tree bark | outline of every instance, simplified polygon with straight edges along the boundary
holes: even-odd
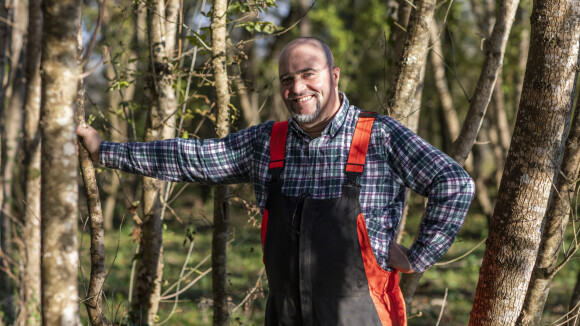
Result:
[[[43,27],[42,60],[42,73],[41,136],[41,167],[42,257],[42,316],[44,325],[80,325],[79,314],[77,277],[79,265],[77,233],[78,197],[77,183],[78,167],[76,156],[74,113],[73,107],[78,83],[79,71],[77,60],[76,33],[80,7],[80,0],[44,0],[43,5],[44,22]]]
[[[523,307],[518,320],[518,325],[540,325],[542,313],[550,288],[552,278],[561,266],[558,262],[558,255],[563,241],[565,228],[568,224],[571,211],[571,204],[574,197],[577,180],[580,176],[580,102],[577,103],[570,132],[566,141],[566,146],[555,189],[552,194],[544,222],[542,237],[535,265],[532,274]],[[576,31],[562,35],[566,43],[577,43],[580,38],[580,23]],[[577,36],[574,40],[567,38]]]
[[[411,12],[408,25],[404,48],[395,68],[395,79],[389,95],[387,113],[405,125],[409,124],[409,118],[412,113],[413,104],[415,100],[415,96],[418,86],[421,82],[427,55],[429,48],[429,27],[432,23],[435,6],[435,0],[419,0],[415,2],[416,9]]]
[[[158,310],[163,269],[162,227],[163,211],[164,182],[147,177],[143,177],[143,222],[141,226],[141,233],[135,290],[136,296],[132,304],[133,311],[131,318],[134,322],[153,324]],[[148,24],[152,78],[152,84],[150,88],[154,94],[149,114],[145,140],[152,141],[174,137],[176,100],[173,88],[173,80],[171,60],[174,46],[175,38],[167,37],[167,32],[166,24],[175,24],[175,21],[166,20],[165,2],[161,0],[152,3],[147,15]],[[167,8],[175,9],[174,2]]]
[[[458,138],[453,146],[451,157],[461,165],[463,165],[472,148],[479,130],[493,91],[496,79],[502,65],[508,36],[512,26],[519,0],[503,0],[498,9],[497,16],[490,39],[485,44],[485,57],[481,73],[473,96],[471,99],[469,109]]]
[[[229,315],[227,295],[227,266],[226,262],[227,248],[227,235],[229,224],[229,212],[227,199],[229,191],[229,186],[216,186],[214,193],[214,219],[212,245],[212,276],[213,298],[213,326],[224,326],[228,324]],[[226,42],[227,35],[226,22],[227,0],[214,0],[211,25],[212,53],[212,65],[215,83],[216,101],[216,134],[217,138],[225,137],[229,132],[229,108],[230,98],[226,60],[227,47]]]
[[[531,21],[531,43],[521,102],[494,213],[490,225],[490,229],[471,316],[470,325],[514,325],[522,307],[540,243],[542,221],[548,207],[548,201],[560,164],[572,109],[574,87],[577,76],[580,5],[577,1],[540,1],[535,1]]]
[[[24,260],[26,268],[22,271],[21,280],[22,278],[21,291],[23,300],[18,320],[20,326],[28,325],[32,326],[41,324],[40,312],[41,275],[40,271],[41,251],[40,245],[41,241],[40,216],[40,189],[41,185],[40,178],[41,165],[40,160],[40,144],[39,123],[41,94],[40,63],[42,24],[41,0],[29,0],[29,20],[27,44],[27,56],[26,73],[27,87],[25,99],[24,124],[24,143],[25,195],[24,224],[23,239],[25,251]]]

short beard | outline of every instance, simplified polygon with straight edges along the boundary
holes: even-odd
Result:
[[[321,112],[321,105],[319,95],[317,92],[315,95],[314,93],[316,100],[316,109],[314,113],[310,114],[298,114],[292,109],[291,108],[292,117],[299,123],[304,124],[308,124],[312,122],[318,118],[320,116]]]

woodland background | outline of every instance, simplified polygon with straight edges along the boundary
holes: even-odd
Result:
[[[576,325],[580,295],[577,229],[580,119],[574,112],[579,63],[580,2],[576,0],[417,0],[361,1],[297,0],[233,1],[217,0],[99,0],[2,0],[0,8],[0,124],[1,128],[0,197],[0,325],[112,325],[262,325],[268,286],[261,259],[260,216],[250,185],[210,187],[202,185],[165,183],[94,166],[81,146],[77,159],[75,127],[83,122],[95,126],[107,141],[145,141],[175,137],[200,138],[220,137],[263,121],[288,118],[278,93],[277,61],[281,48],[296,36],[316,36],[329,43],[341,72],[339,89],[347,94],[352,105],[393,116],[464,166],[476,182],[477,194],[457,240],[441,262],[423,274],[404,275],[402,279],[410,325]],[[424,199],[411,193],[397,241],[411,245],[424,210]]]

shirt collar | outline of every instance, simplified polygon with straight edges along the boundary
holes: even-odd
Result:
[[[348,113],[350,107],[349,102],[345,94],[339,91],[339,97],[341,100],[341,105],[338,111],[334,117],[328,125],[322,132],[321,136],[327,134],[332,138],[336,135],[346,120]],[[292,128],[296,130],[303,135],[308,135],[300,127],[292,116],[289,121]]]

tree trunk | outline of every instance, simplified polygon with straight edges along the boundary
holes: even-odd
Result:
[[[407,29],[404,48],[395,68],[395,79],[389,95],[387,113],[405,125],[409,124],[408,120],[411,115],[417,89],[422,79],[421,75],[424,70],[427,54],[429,47],[429,27],[432,23],[435,6],[435,0],[419,0],[415,2],[416,9],[411,12]]]
[[[80,0],[43,0],[44,23],[43,27],[42,64],[41,145],[41,172],[42,252],[42,316],[44,325],[80,325],[79,315],[77,275],[79,266],[77,232],[78,204],[78,192],[77,188],[78,166],[76,156],[74,113],[73,107],[77,89],[79,72],[77,61],[76,35],[80,6]]]
[[[459,119],[456,111],[453,105],[452,96],[448,86],[445,71],[445,67],[443,57],[443,50],[439,36],[439,29],[436,23],[432,23],[429,30],[430,34],[430,41],[432,45],[432,50],[430,54],[431,62],[433,69],[433,75],[437,91],[442,108],[445,121],[450,138],[454,142],[459,135],[460,129]]]
[[[109,106],[109,110],[107,117],[111,125],[111,141],[116,142],[126,141],[128,138],[128,134],[127,121],[122,121],[116,113],[119,109],[120,103],[131,100],[133,97],[135,87],[132,83],[128,88],[110,92],[108,100]],[[113,228],[114,210],[117,203],[117,196],[120,186],[120,181],[116,171],[109,171],[110,179],[106,188],[106,199],[104,200],[103,211],[103,218],[105,231],[109,231]],[[119,78],[116,74],[112,64],[106,65],[107,71],[107,78],[111,80]],[[131,66],[134,71],[135,65],[136,64],[132,63],[122,63]]]
[[[542,221],[547,209],[548,201],[560,164],[572,108],[574,87],[577,75],[580,4],[575,1],[549,1],[537,0],[534,5],[531,21],[531,43],[521,102],[494,213],[490,225],[490,229],[471,316],[470,325],[514,325],[522,307],[540,243]]]
[[[580,102],[577,102],[570,132],[566,141],[566,146],[555,189],[551,197],[544,223],[542,237],[536,261],[524,303],[522,311],[518,320],[518,325],[540,325],[542,313],[550,288],[552,278],[562,265],[558,264],[557,258],[562,245],[565,229],[568,224],[571,211],[571,203],[574,197],[577,181],[580,175]],[[564,38],[576,36],[575,39],[566,39],[565,43],[578,43],[580,29],[566,34]]]
[[[26,172],[24,222],[23,240],[25,249],[24,260],[26,268],[22,272],[21,294],[23,298],[20,313],[18,317],[19,325],[27,325],[32,326],[41,324],[40,312],[41,275],[40,271],[41,251],[40,245],[41,241],[40,216],[40,173],[41,169],[40,162],[40,141],[39,126],[41,91],[40,69],[40,58],[42,37],[42,23],[41,0],[29,0],[29,20],[27,46],[27,59],[26,72],[27,88],[25,100],[24,125],[24,168]]]
[[[229,225],[228,194],[229,186],[216,186],[214,193],[214,218],[212,248],[212,276],[213,298],[213,326],[224,326],[228,324],[229,314],[227,296],[227,269],[226,265],[227,243],[227,234]],[[229,111],[230,95],[228,85],[228,78],[226,62],[226,40],[227,36],[226,23],[227,0],[215,0],[212,15],[211,29],[212,47],[212,65],[215,83],[216,101],[216,136],[220,138],[225,137],[229,132]]]
[[[503,0],[498,9],[497,16],[490,39],[485,44],[485,57],[481,73],[473,96],[471,99],[469,109],[461,130],[460,134],[453,147],[451,157],[461,165],[463,165],[472,148],[479,130],[488,105],[490,101],[492,92],[499,72],[502,65],[508,36],[512,26],[519,0]]]
[[[103,217],[94,167],[89,153],[84,146],[79,144],[78,149],[78,157],[87,198],[91,244],[90,250],[91,258],[91,268],[88,292],[84,301],[91,325],[95,326],[110,325],[105,317],[103,311],[102,303],[103,289],[106,277],[105,259],[104,226]],[[75,121],[77,125],[81,125],[85,124],[85,117],[84,102],[85,92],[83,80],[81,79],[78,84],[76,103]],[[79,24],[77,35],[77,44],[79,56],[79,63],[82,62],[83,45],[82,44],[82,31],[81,24]]]
[[[298,27],[299,31],[299,36],[303,37],[307,37],[311,36],[312,25],[310,20],[307,14],[309,9],[311,5],[309,0],[297,0],[298,12],[300,18],[300,22]]]
[[[133,321],[148,324],[153,324],[158,310],[163,269],[162,240],[162,234],[163,204],[161,200],[164,195],[165,182],[146,177],[143,177],[143,222],[141,228],[140,248],[135,289],[136,295],[132,305],[133,311],[131,317]],[[153,93],[153,99],[149,114],[145,140],[150,141],[172,138],[174,133],[176,101],[173,86],[172,66],[170,61],[174,45],[169,43],[176,38],[166,38],[166,23],[175,23],[175,21],[167,21],[165,17],[165,4],[163,0],[154,2],[147,15],[148,24],[152,76],[153,74],[151,89]],[[174,4],[170,4],[167,8],[175,9]]]
[[[13,258],[12,223],[7,214],[19,215],[14,213],[16,203],[13,197],[14,190],[20,183],[15,181],[15,169],[20,142],[23,119],[23,111],[26,89],[24,67],[26,60],[23,49],[23,35],[28,25],[27,1],[21,1],[13,4],[13,27],[11,31],[10,56],[9,72],[7,80],[6,99],[8,104],[5,110],[0,111],[4,116],[0,119],[3,123],[2,130],[3,135],[2,144],[2,159],[1,170],[2,190],[0,204],[0,246],[3,255]],[[0,301],[0,308],[3,312],[3,319],[8,324],[13,324],[15,319],[14,298],[14,283],[6,273],[0,272],[0,293],[4,294]],[[2,267],[12,271],[12,268],[4,257],[0,257]],[[3,65],[1,69],[7,68]]]

